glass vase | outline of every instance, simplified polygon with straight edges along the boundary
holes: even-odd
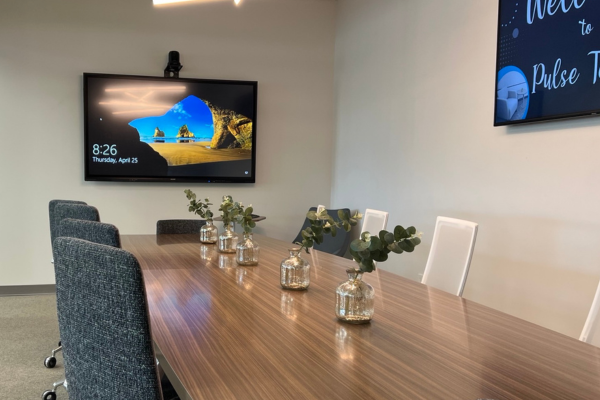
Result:
[[[348,269],[346,272],[348,276],[348,281],[343,282],[336,288],[336,316],[339,320],[350,323],[357,324],[367,323],[373,318],[374,312],[374,290],[372,286],[362,280],[363,271],[352,269]]]
[[[225,224],[225,230],[218,238],[218,251],[222,253],[236,253],[236,248],[238,241],[238,236],[233,230],[232,224]]]
[[[218,238],[218,229],[214,224],[212,219],[208,219],[205,225],[202,226],[200,230],[200,242],[206,244],[213,244],[217,242]]]
[[[238,265],[247,266],[253,266],[258,264],[259,258],[259,252],[260,248],[257,242],[254,241],[252,233],[244,233],[243,240],[237,244],[236,249],[236,260]]]
[[[280,281],[282,288],[290,290],[305,290],[309,287],[310,281],[310,264],[300,256],[301,248],[293,248],[289,250],[291,256],[281,262],[280,271]]]

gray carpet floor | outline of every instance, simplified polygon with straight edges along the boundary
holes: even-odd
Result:
[[[43,392],[52,388],[52,383],[64,378],[63,362],[61,352],[57,356],[57,366],[52,369],[45,368],[43,364],[44,360],[57,345],[59,338],[56,310],[56,297],[51,294],[41,296],[18,296],[0,297],[0,398],[15,400],[31,400],[40,399]],[[58,388],[57,393],[58,400],[67,400],[68,396],[64,388]]]

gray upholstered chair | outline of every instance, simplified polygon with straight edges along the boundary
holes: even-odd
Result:
[[[350,232],[347,232],[343,229],[338,229],[335,238],[330,235],[325,235],[322,245],[316,244],[312,247],[317,250],[342,257],[344,256],[350,244]],[[303,230],[311,226],[310,221],[306,218],[303,225],[293,243],[302,242],[302,230]],[[334,210],[327,210],[329,215],[336,219],[338,218],[338,209]],[[311,207],[308,211],[317,211],[317,207]],[[350,213],[350,209],[341,209],[349,213]]]
[[[56,206],[61,203],[68,204],[73,204],[86,205],[88,204],[82,201],[70,200],[54,199],[49,202],[49,221],[50,227],[51,247],[55,238],[58,237],[58,230],[59,222],[56,215]],[[61,351],[61,344],[59,341],[58,347],[52,350],[51,355],[44,360],[44,365],[48,368],[54,368],[56,364],[56,359],[55,357],[57,352]]]
[[[199,234],[200,228],[206,224],[206,220],[188,219],[174,219],[172,220],[161,220],[157,221],[156,230],[156,235],[165,234]]]
[[[60,222],[59,231],[59,237],[66,237],[77,238],[99,244],[103,244],[108,246],[120,248],[121,247],[120,236],[118,228],[111,224],[103,223],[94,221],[80,220],[70,218],[66,218]]]
[[[89,206],[84,202],[68,200],[52,200],[49,204],[49,216],[50,222],[51,244],[58,236],[60,223],[64,218],[69,218],[92,221],[99,221],[100,219],[98,211],[95,207]],[[51,355],[44,360],[44,365],[48,368],[53,368],[56,364],[56,353],[61,351],[61,342],[59,342],[58,347],[52,350]]]
[[[51,241],[51,245],[56,237],[58,237],[58,227],[60,222],[57,218],[56,213],[56,206],[59,204],[73,204],[86,205],[88,204],[82,201],[68,200],[60,200],[56,199],[49,202],[49,217],[50,227]]]
[[[59,237],[54,242],[59,327],[64,349],[65,368],[70,400],[104,399],[161,400],[162,396],[151,336],[144,283],[139,263],[133,255],[124,250],[73,238]]]
[[[69,218],[65,218],[60,222],[58,232],[58,237],[67,237],[80,239],[95,243],[109,246],[119,248],[121,247],[119,230],[113,225],[94,221],[80,220]],[[44,392],[43,396],[44,400],[51,400],[56,398],[56,389],[63,385],[66,387],[65,379],[54,383],[52,390]]]

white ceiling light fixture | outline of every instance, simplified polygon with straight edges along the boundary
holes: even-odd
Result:
[[[189,2],[194,0],[153,0],[153,4],[156,5],[161,5],[175,3]]]
[[[222,1],[226,1],[224,0],[153,0],[153,4],[156,5],[165,5],[183,3],[196,3],[209,2]],[[237,6],[241,4],[242,0],[234,0],[234,4]]]

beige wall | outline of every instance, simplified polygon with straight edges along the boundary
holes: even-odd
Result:
[[[47,209],[48,200],[55,198],[81,199],[98,207],[104,221],[116,224],[123,233],[154,233],[156,219],[189,217],[183,190],[188,187],[215,200],[225,193],[254,206],[256,212],[268,216],[257,231],[288,240],[293,240],[309,206],[330,201],[333,116],[333,71],[335,3],[330,1],[246,1],[241,8],[235,8],[232,1],[159,8],[153,8],[151,0],[59,0],[1,0],[0,5],[0,145],[1,194],[0,221],[0,285],[25,285],[53,283]],[[181,77],[259,80],[257,151],[257,184],[251,185],[93,183],[83,181],[83,161],[82,72],[95,72],[161,76],[170,50],[179,50],[183,66]]]
[[[380,266],[413,279],[420,279],[429,251],[436,215],[470,219],[481,225],[464,297],[575,337],[580,333],[600,277],[600,157],[600,119],[582,119],[509,128],[492,127],[497,13],[497,1],[467,0],[446,1],[440,0],[339,0],[338,7],[335,66],[337,135],[332,196],[333,206],[388,210],[391,224],[415,225],[425,233],[424,242],[415,253],[396,256]]]

